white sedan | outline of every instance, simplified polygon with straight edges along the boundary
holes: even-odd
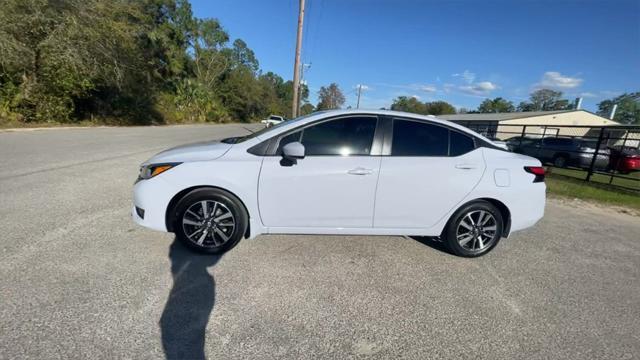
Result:
[[[515,231],[532,226],[543,216],[545,201],[544,169],[538,159],[505,151],[471,130],[437,118],[399,112],[350,110],[314,113],[246,136],[182,146],[159,153],[144,163],[134,189],[133,219],[139,224],[156,230],[172,232],[186,245],[206,253],[222,253],[232,248],[243,238],[253,238],[260,234],[323,234],[436,236],[441,238],[453,254],[469,257],[480,256],[490,251],[504,237]]]
[[[261,123],[265,125],[265,127],[271,127],[279,124],[285,121],[284,117],[276,115],[270,115],[269,118],[262,120],[261,119]]]

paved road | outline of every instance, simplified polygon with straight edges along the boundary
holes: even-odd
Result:
[[[535,228],[515,234],[484,258],[472,260],[452,257],[430,242],[398,237],[265,236],[243,242],[225,257],[197,256],[173,243],[173,236],[140,228],[129,221],[130,193],[139,163],[161,149],[182,143],[245,133],[238,125],[33,131],[0,134],[0,358],[196,358],[206,354],[210,359],[277,358],[444,358],[529,359],[634,358],[640,353],[640,222],[637,218],[551,201],[544,219]]]

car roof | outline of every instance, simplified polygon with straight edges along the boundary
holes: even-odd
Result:
[[[284,132],[296,127],[319,120],[326,118],[337,117],[343,115],[354,115],[358,114],[365,115],[380,115],[394,117],[400,117],[440,124],[460,131],[472,135],[490,143],[492,143],[492,141],[484,136],[468,128],[450,121],[441,119],[432,115],[425,115],[389,110],[355,109],[348,109],[344,110],[336,110],[318,111],[302,117],[287,121],[285,125],[280,127],[278,133]]]

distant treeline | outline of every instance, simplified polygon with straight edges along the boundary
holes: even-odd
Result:
[[[233,41],[217,20],[194,18],[189,0],[3,0],[0,4],[0,124],[91,121],[98,123],[140,124],[159,123],[252,121],[273,114],[291,116],[293,83],[272,72],[263,72],[253,51],[240,38]],[[445,101],[421,102],[417,98],[401,97],[394,100],[392,109],[435,115],[459,112],[502,112],[571,109],[574,103],[562,98],[562,92],[543,89],[531,94],[530,102],[522,102],[517,106],[503,98],[485,99],[476,110],[456,109]],[[599,103],[599,112],[605,114],[617,104],[616,120],[625,123],[640,123],[639,92],[622,95]],[[346,98],[336,83],[320,88],[318,110],[343,107]],[[309,113],[315,109],[308,101],[309,89],[303,84],[301,114]]]
[[[428,115],[437,115],[461,113],[495,113],[516,112],[574,110],[579,103],[563,98],[563,92],[549,89],[539,89],[532,92],[528,101],[522,101],[516,106],[513,102],[501,97],[483,99],[477,109],[470,110],[463,108],[457,109],[452,105],[444,101],[422,102],[415,97],[400,96],[394,99],[390,109]],[[598,114],[604,117],[609,117],[615,105],[615,113],[614,120],[623,124],[640,124],[640,91],[630,93],[624,93],[614,98],[601,101],[598,105]]]
[[[95,122],[139,124],[157,123],[250,121],[272,114],[291,115],[292,83],[271,72],[262,72],[254,53],[241,38],[233,41],[217,20],[195,18],[188,0],[3,0],[0,10],[0,122],[77,122],[90,119]],[[314,110],[308,102],[308,88],[302,86],[302,113]]]

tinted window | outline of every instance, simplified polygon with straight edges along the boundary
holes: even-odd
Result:
[[[449,156],[458,156],[466,153],[471,151],[475,148],[475,144],[473,139],[466,135],[459,133],[455,131],[450,131],[450,135]]]
[[[572,145],[572,139],[562,138],[545,138],[542,142],[546,145],[559,146],[568,146]]]
[[[316,155],[369,155],[371,150],[372,145],[377,122],[377,118],[373,117],[349,117],[325,122],[303,129],[301,143],[305,146],[305,155],[311,156]]]
[[[276,153],[276,154],[281,155],[282,153],[282,148],[287,144],[293,142],[300,141],[301,131],[298,131],[287,135],[280,139]]]
[[[448,144],[449,130],[443,127],[420,122],[400,120],[394,120],[393,125],[392,155],[397,156],[447,156],[448,152]]]

